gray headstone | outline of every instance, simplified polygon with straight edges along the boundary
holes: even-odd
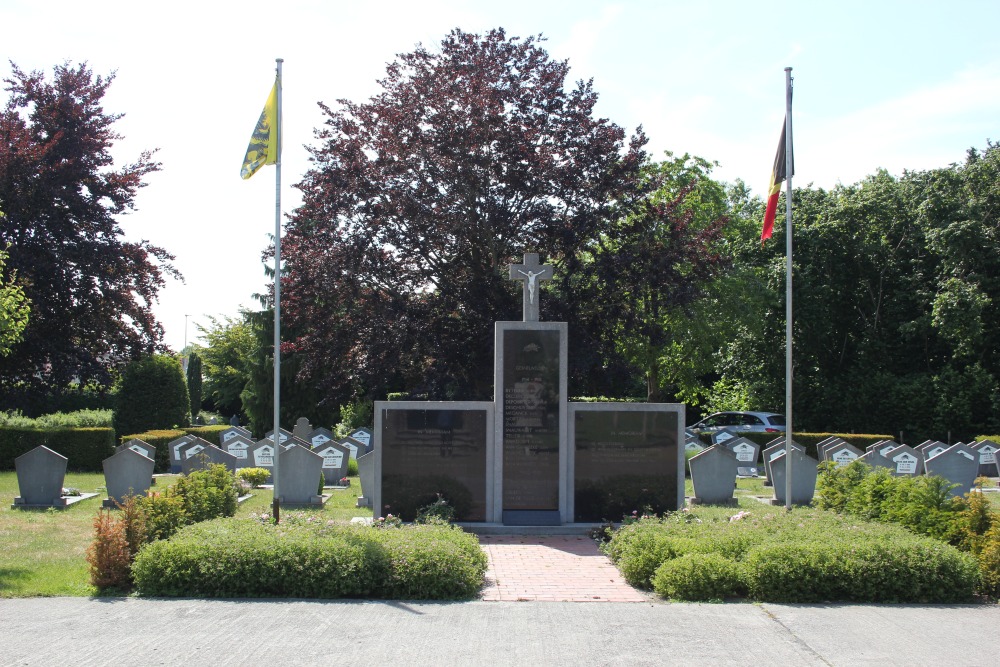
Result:
[[[252,434],[248,429],[237,426],[232,426],[220,433],[220,445],[224,445],[231,438],[238,436],[244,437],[248,440],[252,441]]]
[[[365,445],[351,437],[347,437],[338,441],[338,443],[347,448],[350,452],[351,458],[356,459],[367,452]]]
[[[992,476],[997,472],[996,467],[997,451],[1000,450],[1000,445],[990,440],[981,440],[970,447],[978,453],[979,469],[978,474],[981,476]]]
[[[833,462],[838,467],[845,467],[861,456],[862,452],[851,444],[846,441],[832,444],[826,447],[826,459]]]
[[[313,430],[308,439],[313,449],[320,447],[326,443],[335,439],[333,434],[329,429],[320,427]]]
[[[232,454],[213,445],[209,445],[186,457],[182,463],[182,472],[186,475],[196,470],[202,470],[207,469],[210,465],[219,464],[225,465],[229,471],[235,473],[237,466],[237,460]]]
[[[168,448],[170,460],[171,473],[180,473],[182,460],[181,449],[186,445],[194,441],[196,437],[189,435],[185,435],[173,440],[168,443]]]
[[[147,457],[155,461],[156,451],[156,447],[140,439],[132,439],[127,442],[117,447],[116,451],[123,449],[130,449]]]
[[[828,453],[832,448],[847,442],[840,437],[829,437],[817,443],[816,448],[817,455],[819,463],[830,460]]]
[[[373,450],[372,430],[362,427],[352,431],[348,436],[358,442],[362,443],[365,447],[364,454]]]
[[[293,428],[293,436],[303,441],[310,442],[312,433],[314,429],[308,419],[304,417],[300,417]]]
[[[340,484],[340,480],[348,476],[348,463],[350,456],[350,451],[345,447],[333,441],[329,441],[321,446],[313,450],[317,454],[323,457],[322,471],[326,485],[335,486]]]
[[[685,451],[694,452],[700,452],[707,448],[700,439],[696,436],[692,438],[686,438],[684,446]]]
[[[283,505],[322,505],[322,497],[317,493],[320,479],[322,474],[323,457],[300,445],[295,445],[281,451],[278,485],[280,496],[279,502]]]
[[[771,462],[776,458],[784,454],[786,443],[783,437],[774,444],[770,445],[764,449],[763,454],[766,481],[764,486],[771,486],[773,483],[773,474],[771,470]],[[805,454],[805,448],[792,439],[791,447]]]
[[[125,502],[126,496],[131,495],[140,497],[145,496],[151,484],[155,463],[154,459],[143,454],[131,448],[122,447],[117,453],[103,461],[103,468],[108,499],[103,502],[105,507],[113,508]]]
[[[714,445],[693,456],[689,461],[694,492],[693,502],[700,504],[734,504],[734,491],[739,463],[736,454],[723,445]]]
[[[250,449],[248,453],[248,467],[254,467],[266,469],[273,474],[273,466],[274,446],[270,439],[263,439],[256,442]],[[273,482],[273,477],[268,479]]]
[[[233,435],[223,444],[222,449],[227,452],[235,458],[237,468],[254,467],[250,459],[250,452],[255,444],[252,440],[241,435]]]
[[[972,488],[979,469],[978,454],[969,447],[960,443],[952,446],[925,461],[925,469],[927,474],[940,476],[959,486],[949,492],[954,496],[962,496],[970,492]]]
[[[818,461],[802,452],[792,449],[791,454],[792,478],[791,503],[795,505],[808,505],[812,501],[815,491],[817,476]],[[775,493],[774,504],[784,505],[786,501],[786,453],[774,458],[771,462],[771,468],[773,488]]]
[[[45,446],[39,446],[14,459],[19,492],[19,496],[14,499],[14,506],[61,506],[62,491],[68,459]]]
[[[760,451],[760,447],[754,442],[744,437],[736,437],[725,441],[721,444],[734,453],[741,467],[756,467]]]
[[[925,441],[925,442],[915,448],[920,451],[925,462],[944,451],[950,446],[940,441]]]
[[[710,434],[710,439],[712,444],[720,444],[732,439],[739,437],[738,433],[729,429],[725,429]]]
[[[375,472],[374,467],[375,457],[374,452],[369,452],[358,457],[359,482],[361,486],[361,495],[358,499],[357,504],[358,507],[372,507],[371,500],[375,485]]]
[[[913,448],[906,445],[899,445],[890,450],[885,454],[885,458],[889,461],[889,470],[895,476],[917,476],[923,474],[924,464],[921,454]]]
[[[293,434],[283,428],[279,430],[279,439],[282,444],[285,444],[288,439],[292,437]],[[272,430],[265,434],[264,439],[273,440],[273,435],[274,431]]]

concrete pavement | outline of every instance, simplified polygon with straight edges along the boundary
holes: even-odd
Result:
[[[985,665],[997,663],[996,627],[1000,627],[1000,606],[977,606],[724,604],[509,602],[428,603],[352,601],[33,598],[0,600],[0,665],[271,665],[735,665],[754,667],[761,665]]]

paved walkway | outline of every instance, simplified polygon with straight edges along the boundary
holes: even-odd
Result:
[[[485,601],[618,602],[648,602],[650,597],[627,584],[617,569],[599,549],[592,538],[581,536],[480,536],[480,543],[489,558],[489,566],[486,575],[487,582],[480,598]]]

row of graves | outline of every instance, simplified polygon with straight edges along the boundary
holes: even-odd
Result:
[[[657,512],[677,510],[684,505],[683,405],[656,403],[586,403],[567,400],[568,323],[539,321],[540,281],[553,278],[553,267],[539,264],[537,254],[528,253],[522,263],[509,266],[509,279],[521,281],[523,298],[522,321],[494,323],[494,396],[492,401],[375,401],[373,510],[376,516],[392,514],[411,521],[421,508],[441,498],[453,507],[456,520],[480,531],[502,526],[553,526],[596,523],[648,507]]]
[[[321,474],[325,486],[339,487],[347,477],[349,459],[363,460],[371,451],[371,429],[358,428],[346,439],[336,440],[327,428],[313,429],[305,419],[300,419],[292,433],[280,428],[279,438],[282,448],[279,470],[280,503],[290,506],[322,505],[328,495],[318,493]],[[273,471],[274,455],[273,430],[262,440],[253,442],[247,429],[233,427],[221,433],[219,446],[195,436],[184,436],[168,443],[171,472],[187,474],[220,463],[234,473],[241,467],[258,467]],[[40,446],[14,459],[19,492],[12,508],[62,508],[99,494],[68,495],[64,486],[68,458],[47,447]],[[145,495],[153,483],[156,447],[141,440],[133,439],[117,447],[115,453],[102,462],[108,498],[104,502],[104,507],[117,507],[130,495]]]
[[[961,442],[950,445],[937,441],[926,441],[914,447],[888,440],[873,443],[863,452],[842,438],[830,437],[817,443],[817,459],[808,455],[804,447],[792,440],[789,446],[791,455],[786,462],[786,437],[782,435],[767,443],[762,450],[755,442],[731,432],[713,434],[713,444],[706,448],[694,433],[687,433],[685,449],[696,452],[689,461],[694,496],[691,503],[732,505],[737,503],[733,493],[738,477],[758,477],[758,464],[762,461],[767,485],[774,487],[773,504],[784,505],[786,500],[786,469],[791,464],[791,504],[808,504],[813,500],[819,462],[829,461],[840,468],[860,459],[873,467],[887,468],[894,476],[916,476],[924,474],[940,476],[956,486],[949,492],[954,496],[962,496],[971,491],[978,476],[1000,476],[1000,458],[996,455],[1000,445],[989,440],[966,444]]]

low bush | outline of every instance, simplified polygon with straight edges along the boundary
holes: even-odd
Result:
[[[688,554],[664,562],[656,571],[652,579],[654,590],[663,597],[677,600],[702,601],[745,596],[746,590],[741,569],[737,562],[716,553]]]
[[[180,497],[167,494],[160,494],[153,492],[147,496],[137,498],[137,502],[145,517],[145,524],[147,540],[152,541],[168,538],[189,522],[184,507],[184,500]]]
[[[150,596],[342,598],[361,597],[392,599],[460,599],[472,597],[482,585],[487,562],[475,536],[443,525],[418,525],[382,530],[325,521],[311,516],[288,514],[278,526],[253,519],[219,520],[189,526],[170,539],[151,543],[142,548],[132,568],[138,594]]]
[[[604,548],[630,584],[686,599],[710,600],[744,591],[751,599],[763,601],[952,602],[970,600],[982,578],[972,557],[938,540],[913,534],[898,526],[861,521],[823,510],[802,508],[789,513],[764,509],[735,514],[717,508],[677,513],[663,519],[638,521],[619,530]],[[726,563],[736,564],[736,574]]]
[[[252,488],[256,488],[265,483],[271,474],[270,471],[264,468],[251,467],[249,468],[241,468],[237,470],[237,477],[242,480],[246,481]]]
[[[84,409],[71,412],[59,412],[48,414],[35,418],[25,417],[19,412],[0,412],[0,426],[46,430],[74,428],[111,428],[113,411],[109,409]]]
[[[125,523],[112,515],[109,510],[100,510],[94,520],[95,538],[85,555],[90,568],[90,582],[99,589],[113,588],[127,591],[131,585],[130,565],[131,558]]]
[[[214,464],[203,470],[195,471],[185,476],[180,477],[174,485],[167,490],[168,495],[180,498],[187,521],[193,523],[205,521],[216,518],[234,516],[237,508],[239,494],[235,477],[223,464]]]

